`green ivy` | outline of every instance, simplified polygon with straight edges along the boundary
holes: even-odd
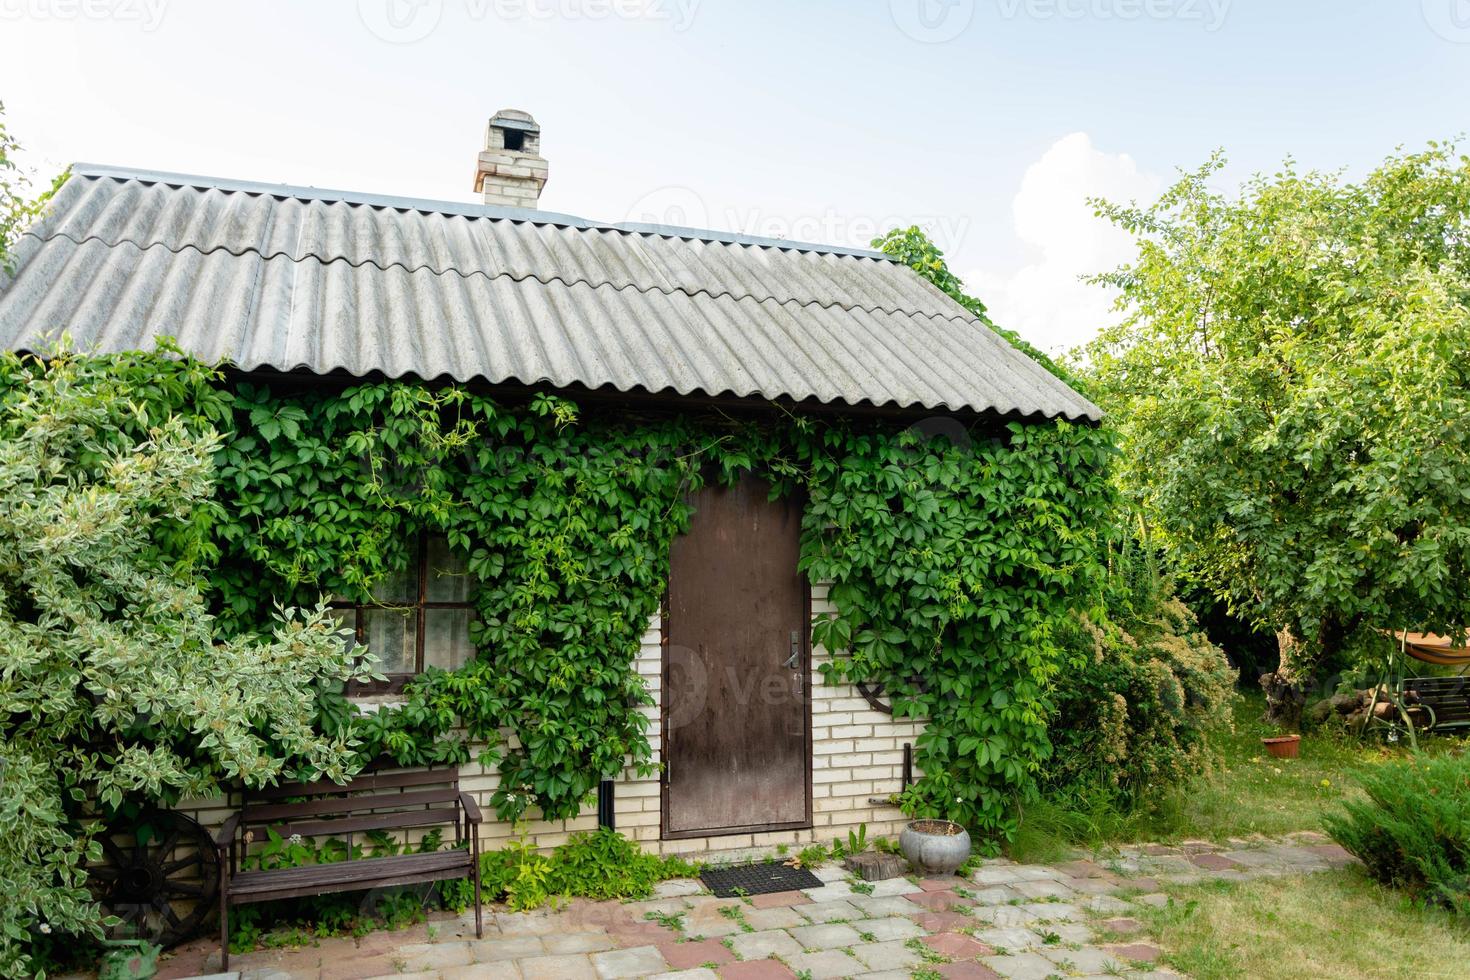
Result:
[[[814,581],[829,581],[835,613],[814,623],[814,640],[837,652],[828,679],[881,681],[893,695],[897,714],[929,719],[915,751],[924,776],[906,799],[912,813],[960,819],[987,840],[1013,833],[1015,805],[1032,794],[1047,753],[1045,692],[1061,661],[1057,630],[1074,611],[1094,609],[1102,574],[1098,557],[1112,503],[1106,475],[1108,440],[1099,430],[1062,423],[979,425],[930,439],[897,423],[773,412],[765,415],[582,413],[566,399],[542,394],[507,405],[460,386],[395,382],[336,388],[241,383],[223,387],[233,404],[223,420],[211,396],[173,405],[229,430],[217,457],[217,494],[208,529],[219,558],[209,577],[221,623],[234,632],[255,632],[272,604],[341,595],[366,602],[373,585],[408,562],[408,544],[421,528],[441,533],[466,555],[477,582],[476,660],[456,671],[431,670],[409,684],[401,708],[356,715],[338,692],[321,692],[323,719],[354,727],[365,756],[389,755],[402,764],[467,761],[477,743],[502,775],[493,803],[501,819],[520,819],[533,807],[552,820],[577,814],[600,779],[631,765],[643,775],[655,769],[640,707],[650,700],[633,665],[645,630],[665,591],[669,545],[689,524],[691,491],[754,471],[771,483],[773,495],[803,494],[802,567]]]

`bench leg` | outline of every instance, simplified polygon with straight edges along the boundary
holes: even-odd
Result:
[[[222,957],[221,964],[221,972],[228,972],[230,951],[229,946],[229,931],[228,904],[226,890],[222,887],[220,893],[220,912],[221,946]]]
[[[478,825],[473,825],[472,830],[472,842],[473,868],[472,872],[475,907],[475,919],[477,939],[483,939],[481,899],[481,871],[479,855]]]

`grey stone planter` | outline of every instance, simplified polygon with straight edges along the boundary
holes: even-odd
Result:
[[[909,823],[901,833],[899,841],[901,851],[915,869],[927,875],[938,876],[953,874],[970,856],[970,837],[963,827],[950,821],[938,820],[920,820]]]

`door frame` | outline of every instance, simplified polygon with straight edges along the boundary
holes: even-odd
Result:
[[[671,840],[718,837],[742,834],[809,829],[813,827],[813,809],[812,660],[811,628],[812,618],[812,592],[809,577],[801,572],[804,626],[802,633],[802,674],[804,679],[803,722],[805,792],[805,814],[801,821],[686,831],[669,831],[669,782],[665,762],[668,743],[669,685],[669,593],[666,587],[660,602],[660,751],[660,840]]]

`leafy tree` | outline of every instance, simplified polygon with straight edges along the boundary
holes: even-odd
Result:
[[[953,299],[1019,350],[1039,363],[1054,375],[1072,384],[1076,380],[1047,355],[1026,341],[1016,332],[993,322],[988,315],[986,306],[981,300],[965,293],[963,282],[951,272],[941,251],[920,227],[912,226],[905,229],[894,229],[871,243],[873,247],[903,262]]]
[[[48,199],[65,178],[65,174],[59,176],[50,190],[34,199],[30,197],[30,181],[14,159],[21,147],[8,131],[4,119],[4,105],[0,102],[0,272],[9,271],[11,264],[11,253],[16,239],[33,218],[37,216]]]
[[[1470,163],[1451,145],[1432,144],[1422,153],[1391,157],[1359,183],[1337,174],[1301,173],[1289,162],[1278,174],[1253,178],[1235,198],[1213,191],[1208,182],[1224,163],[1218,156],[1181,180],[1149,209],[1101,203],[1099,212],[1139,238],[1136,261],[1097,280],[1118,289],[1123,321],[1088,348],[1095,393],[1121,435],[1121,483],[1182,570],[1236,613],[1277,634],[1281,665],[1263,679],[1274,720],[1299,722],[1305,683],[1323,659],[1371,642],[1377,630],[1405,627],[1453,631],[1470,623],[1470,193]]]
[[[5,357],[0,358],[0,894],[0,976],[38,970],[27,949],[36,933],[96,934],[102,923],[85,887],[87,862],[99,859],[94,816],[124,802],[213,796],[227,780],[260,786],[284,775],[346,779],[355,746],[345,735],[324,733],[317,726],[317,692],[371,672],[348,653],[326,611],[279,610],[270,637],[217,642],[195,570],[212,553],[207,537],[217,436],[210,425],[171,408],[188,397],[217,402],[214,373],[189,362],[142,355],[102,359]]]

